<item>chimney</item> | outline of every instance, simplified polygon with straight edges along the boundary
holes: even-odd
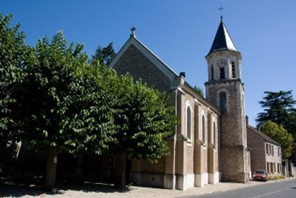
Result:
[[[178,77],[178,81],[179,83],[184,84],[185,82],[185,74],[186,76],[185,72],[180,72]]]
[[[184,72],[180,72],[180,74],[179,75],[184,78],[186,77],[186,73]]]

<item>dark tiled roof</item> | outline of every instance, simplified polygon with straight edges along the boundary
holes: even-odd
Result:
[[[268,136],[262,132],[253,127],[249,125],[247,127],[247,131],[248,133],[252,133],[256,134],[260,137],[262,138],[267,142],[269,142],[276,145],[280,145],[280,144]]]
[[[226,50],[230,50],[237,51],[237,50],[234,45],[230,36],[230,35],[227,30],[223,22],[222,17],[215,37],[211,48],[208,54],[209,54],[215,51]]]

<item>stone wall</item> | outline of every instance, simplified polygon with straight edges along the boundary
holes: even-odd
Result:
[[[120,58],[118,62],[113,67],[117,72],[119,74],[124,74],[128,73],[136,80],[143,79],[141,80],[149,85],[149,86],[154,87],[161,91],[169,91],[171,87],[171,83],[169,79],[144,55],[135,46],[131,45],[127,50]]]
[[[248,131],[248,147],[250,151],[251,155],[251,170],[253,174],[257,169],[266,169],[265,149],[265,143],[263,139],[256,134],[250,131]]]

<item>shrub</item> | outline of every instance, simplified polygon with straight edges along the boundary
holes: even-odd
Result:
[[[271,175],[267,178],[269,178],[269,180],[278,180],[283,179],[286,177],[283,175]]]

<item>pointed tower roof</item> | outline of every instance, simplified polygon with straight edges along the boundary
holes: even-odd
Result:
[[[229,33],[228,32],[226,27],[224,23],[223,22],[223,18],[221,15],[221,21],[220,23],[215,37],[211,48],[208,54],[208,55],[215,51],[226,50],[230,50],[237,51],[237,50],[234,45]]]

